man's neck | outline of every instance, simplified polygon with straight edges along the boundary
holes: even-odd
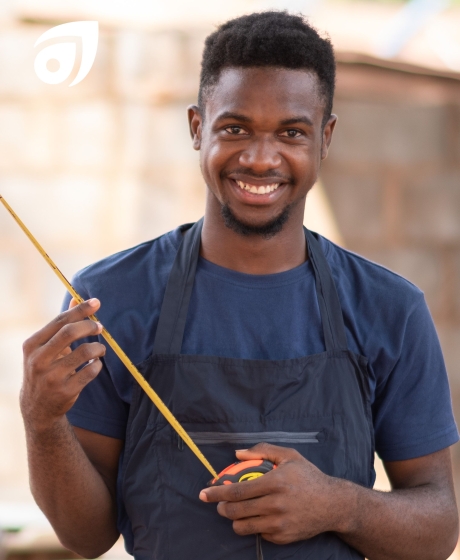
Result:
[[[303,208],[300,203],[292,212],[287,222],[279,233],[268,239],[258,235],[243,235],[234,231],[225,225],[223,217],[218,213],[207,208],[204,221],[202,233],[201,256],[217,265],[237,271],[249,274],[271,274],[286,271],[299,266],[307,260],[307,253],[306,242],[303,227]]]

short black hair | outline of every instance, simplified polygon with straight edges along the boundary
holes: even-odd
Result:
[[[334,95],[336,66],[333,47],[329,38],[322,38],[317,31],[302,16],[290,14],[286,11],[265,11],[243,16],[228,21],[206,38],[202,61],[198,103],[204,114],[204,105],[209,91],[218,81],[222,70],[231,67],[278,67],[292,69],[304,69],[316,73],[325,102],[323,127],[331,115]]]

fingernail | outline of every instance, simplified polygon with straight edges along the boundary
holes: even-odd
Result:
[[[96,322],[96,324],[101,331],[103,330],[103,326],[100,322]]]
[[[248,449],[242,449],[234,451],[237,453],[241,452],[248,451]]]
[[[93,307],[96,307],[98,305],[99,301],[99,300],[95,298],[91,298],[93,299],[88,300],[88,304]]]
[[[201,491],[199,495],[199,499],[205,502],[209,501],[207,499],[207,495],[205,491]]]

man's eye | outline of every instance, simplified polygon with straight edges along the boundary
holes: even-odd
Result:
[[[285,131],[280,135],[285,136],[286,136],[289,138],[296,138],[300,136],[301,134],[302,133],[298,130],[294,129],[290,129]]]
[[[242,127],[234,125],[235,126],[230,126],[225,128],[226,131],[230,133],[230,134],[239,135],[244,133],[244,129]]]

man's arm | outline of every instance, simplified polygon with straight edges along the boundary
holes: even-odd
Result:
[[[310,538],[322,532],[332,531],[371,560],[446,560],[456,546],[458,535],[458,517],[453,486],[450,453],[448,449],[412,460],[386,463],[386,469],[393,487],[391,492],[381,492],[365,488],[348,481],[327,476],[294,450],[261,443],[252,449],[236,452],[239,460],[259,458],[269,459],[278,465],[277,469],[253,481],[232,485],[209,488],[202,491],[199,497],[205,502],[219,502],[218,513],[232,520],[235,532],[240,535],[261,533],[266,540],[281,544]]]
[[[24,380],[21,395],[21,407],[26,431],[31,489],[37,503],[51,523],[63,545],[85,557],[94,558],[108,550],[117,539],[115,489],[119,455],[123,441],[74,428],[70,425],[65,415],[72,406],[84,386],[97,376],[102,366],[100,359],[105,353],[105,347],[97,342],[82,344],[72,351],[69,345],[82,338],[99,334],[102,326],[85,319],[97,311],[100,302],[93,299],[63,313],[24,343]],[[89,364],[77,371],[85,362]]]
[[[393,489],[392,492],[379,492],[365,489],[349,484],[349,490],[355,501],[354,505],[351,509],[351,516],[339,536],[372,560],[401,559],[447,559],[456,546],[458,537],[458,516],[453,485],[450,449],[445,449],[436,453],[410,460],[385,463],[385,467]],[[344,487],[344,498],[348,491]]]

